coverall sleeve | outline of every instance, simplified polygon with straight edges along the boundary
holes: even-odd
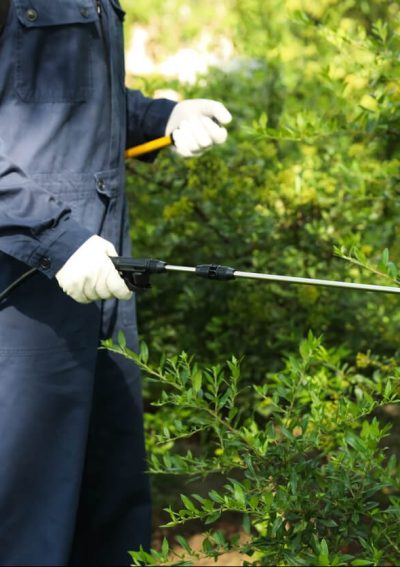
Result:
[[[127,124],[126,147],[130,148],[165,135],[165,129],[170,115],[177,102],[167,99],[154,99],[144,96],[140,91],[136,90],[126,89],[127,103]],[[153,161],[158,152],[153,152],[142,158],[145,161]]]
[[[93,235],[72,218],[70,208],[58,200],[50,193],[31,180],[4,152],[3,144],[0,138],[0,250],[32,267],[36,267],[49,278],[53,277],[66,261],[84,241]]]

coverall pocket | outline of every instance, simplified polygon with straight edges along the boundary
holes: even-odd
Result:
[[[89,0],[64,0],[55,2],[54,0],[15,0],[17,17],[16,66],[16,90],[20,98],[26,102],[47,103],[67,103],[82,102],[88,99],[92,88],[91,51],[97,32],[95,23],[98,19],[95,3]]]

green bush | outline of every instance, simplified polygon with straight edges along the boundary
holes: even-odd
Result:
[[[310,333],[307,339],[301,342],[298,354],[288,355],[280,372],[268,374],[262,386],[241,387],[239,363],[234,357],[224,365],[202,368],[185,353],[167,360],[158,367],[149,364],[147,348],[143,344],[140,356],[129,350],[122,335],[118,346],[106,341],[105,346],[137,363],[148,377],[163,388],[158,400],[152,403],[158,408],[157,418],[151,420],[150,469],[154,475],[177,475],[197,477],[219,474],[226,480],[223,491],[211,490],[207,495],[181,494],[182,507],[178,509],[169,508],[169,527],[182,526],[192,520],[201,520],[206,526],[215,523],[226,511],[243,515],[243,529],[249,536],[245,543],[239,543],[239,535],[227,540],[221,531],[208,531],[201,552],[194,551],[181,535],[177,540],[185,551],[171,557],[169,543],[165,540],[161,551],[131,553],[135,565],[187,564],[203,556],[216,558],[228,550],[240,551],[246,565],[370,565],[397,564],[400,559],[400,470],[394,454],[388,460],[383,441],[390,427],[381,424],[377,418],[379,407],[400,403],[399,370],[395,362],[372,359],[357,360],[359,368],[344,363],[344,349],[328,349]],[[207,443],[197,445],[197,451],[187,450],[183,441],[206,433]]]

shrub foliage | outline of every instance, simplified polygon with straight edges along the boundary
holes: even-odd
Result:
[[[159,398],[152,404],[158,408],[157,419],[150,422],[150,470],[155,475],[180,475],[188,477],[205,477],[218,474],[225,479],[224,490],[211,490],[207,495],[181,494],[181,509],[168,508],[168,527],[181,526],[192,520],[201,520],[205,526],[212,525],[227,511],[243,515],[243,531],[249,535],[244,544],[237,536],[227,539],[221,531],[211,529],[204,538],[202,551],[193,550],[183,536],[177,536],[183,553],[175,551],[172,557],[167,539],[160,551],[131,553],[135,565],[187,564],[203,556],[216,558],[227,551],[235,550],[241,553],[246,565],[371,565],[396,564],[399,558],[400,479],[395,455],[388,458],[382,442],[390,429],[378,421],[379,408],[399,403],[399,370],[394,361],[365,360],[357,362],[363,371],[342,361],[347,353],[341,349],[326,349],[320,340],[311,334],[301,342],[298,353],[288,355],[280,371],[268,374],[262,385],[241,386],[240,364],[234,357],[224,365],[202,368],[186,354],[168,358],[159,367],[149,364],[147,348],[143,345],[139,355],[127,348],[121,335],[119,346],[107,341],[105,346],[133,360],[142,368],[149,379],[162,386]],[[180,441],[202,436],[208,442],[198,443],[195,453]]]
[[[400,329],[400,309],[398,296],[245,281],[224,283],[203,281],[184,273],[155,276],[153,290],[138,298],[140,328],[155,357],[163,357],[160,366],[149,365],[145,348],[139,357],[122,344],[106,346],[132,358],[155,383],[146,382],[146,393],[155,406],[147,417],[151,469],[154,475],[174,474],[195,477],[223,474],[226,488],[203,495],[182,495],[182,507],[169,510],[171,526],[180,526],[195,518],[211,526],[226,511],[243,515],[246,543],[211,530],[204,541],[203,554],[216,557],[226,549],[240,549],[245,563],[286,565],[395,564],[400,561],[400,523],[399,472],[395,456],[384,451],[388,427],[382,417],[385,406],[399,402],[398,338]],[[128,165],[128,186],[135,257],[157,257],[171,264],[186,265],[214,262],[241,270],[398,285],[400,207],[399,203],[400,125],[400,8],[398,2],[354,0],[229,0],[229,35],[239,55],[230,69],[215,69],[195,85],[178,85],[183,97],[207,97],[222,100],[234,115],[228,143],[194,160],[184,160],[166,150],[152,166],[138,162]],[[132,553],[134,564],[161,564],[172,560],[166,539],[160,551]],[[160,86],[178,86],[155,77],[135,84],[149,94]],[[179,565],[197,557],[183,538],[179,539],[186,556],[175,559]],[[196,450],[187,451],[189,438]]]

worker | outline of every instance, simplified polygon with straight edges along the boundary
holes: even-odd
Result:
[[[188,158],[226,139],[230,112],[218,101],[197,98],[176,103],[166,99],[150,99],[124,85],[123,11],[118,0],[1,0],[0,65],[0,291],[32,267],[39,272],[17,289],[0,306],[0,565],[128,565],[131,561],[127,551],[150,547],[150,497],[143,436],[141,385],[137,369],[128,361],[98,348],[102,339],[113,337],[122,329],[131,348],[138,347],[134,298],[111,262],[110,255],[131,256],[124,183],[124,149],[173,132],[176,153]]]

